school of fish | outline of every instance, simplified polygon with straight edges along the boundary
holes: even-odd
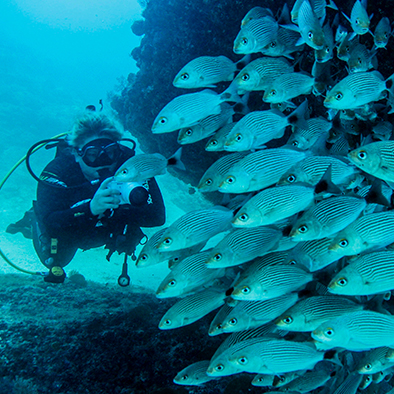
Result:
[[[382,75],[378,70],[379,55],[385,51],[392,33],[390,19],[370,16],[366,0],[357,0],[346,11],[330,0],[297,0],[284,5],[277,11],[256,6],[238,21],[240,28],[233,45],[234,53],[243,57],[236,63],[221,54],[193,59],[174,75],[174,87],[199,90],[177,96],[159,112],[152,126],[152,133],[178,132],[178,142],[183,145],[206,139],[206,151],[222,151],[222,156],[206,170],[197,187],[199,192],[223,195],[223,204],[188,212],[157,233],[146,243],[137,259],[137,268],[168,262],[171,271],[156,290],[159,298],[174,297],[174,303],[158,323],[159,329],[170,330],[193,323],[216,310],[207,335],[222,335],[223,342],[210,359],[181,366],[173,382],[183,385],[209,385],[211,380],[240,373],[250,374],[250,383],[271,392],[339,394],[372,393],[394,393],[394,308],[390,307],[394,281],[394,214],[392,198],[394,183],[394,143],[389,115],[394,112],[394,75]],[[171,162],[160,155],[145,155],[141,164],[126,163],[116,175],[118,181],[138,180],[163,173]],[[248,101],[254,94],[262,100],[258,111],[249,110]],[[222,92],[217,92],[217,84],[226,85]]]

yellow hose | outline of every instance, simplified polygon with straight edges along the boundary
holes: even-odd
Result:
[[[40,275],[43,273],[39,272],[26,270],[18,266],[14,263],[9,260],[4,253],[0,247],[0,257],[2,257],[5,262],[14,268],[24,273],[34,275]],[[5,176],[0,183],[0,190],[8,179],[12,174],[26,159],[27,155],[24,155],[10,170]],[[68,134],[69,133],[62,133],[50,138],[51,139],[55,139],[60,138]],[[42,144],[37,146],[32,152],[33,153],[40,149],[47,144],[45,143]]]

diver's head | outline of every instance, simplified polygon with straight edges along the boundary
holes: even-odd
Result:
[[[82,171],[88,180],[99,179],[101,174],[105,169],[114,171],[121,153],[121,149],[118,142],[122,137],[122,133],[116,125],[104,115],[92,112],[77,120],[73,128],[69,143],[74,148],[73,152],[77,162],[79,163]]]

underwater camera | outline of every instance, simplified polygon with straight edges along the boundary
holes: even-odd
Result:
[[[120,197],[121,201],[120,204],[130,204],[134,206],[138,206],[144,204],[148,201],[149,195],[148,186],[144,186],[144,183],[134,182],[118,182],[114,181],[107,184],[110,189],[118,190],[121,194]]]

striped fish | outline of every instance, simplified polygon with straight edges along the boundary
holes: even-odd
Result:
[[[233,48],[234,53],[239,54],[250,54],[258,52],[272,41],[276,37],[278,29],[278,24],[273,17],[269,16],[251,20],[244,26],[243,26],[234,41]]]
[[[290,293],[279,297],[263,301],[240,301],[230,312],[223,322],[222,327],[223,332],[228,333],[256,328],[271,321],[296,303],[298,299],[298,293]]]
[[[230,228],[230,225],[233,215],[232,211],[220,206],[213,206],[215,207],[205,209],[197,210],[189,212],[182,216],[170,225],[159,240],[156,248],[161,251],[172,251],[187,248],[198,244],[202,242],[206,242],[215,235]]]
[[[286,144],[294,146],[302,150],[307,150],[311,148],[318,140],[322,138],[327,139],[330,131],[332,127],[332,122],[327,121],[324,117],[319,117],[317,118],[313,118],[306,120],[306,128],[298,127],[294,127],[293,133],[288,140]]]
[[[312,371],[307,371],[304,375],[300,376],[283,386],[283,391],[292,391],[299,393],[303,393],[307,394],[320,387],[324,386],[331,378],[330,371],[320,370],[314,370]]]
[[[322,200],[306,211],[299,217],[293,226],[290,235],[296,242],[325,238],[335,234],[346,227],[357,219],[364,210],[367,204],[365,199],[356,197],[346,196],[340,196],[338,197],[333,197]]]
[[[165,174],[168,166],[173,166],[185,169],[180,159],[182,151],[180,147],[174,155],[167,159],[162,155],[158,153],[148,154],[139,154],[132,157],[122,164],[116,172],[114,176],[114,182],[143,182],[158,175]]]
[[[313,275],[307,272],[303,269],[292,265],[271,265],[265,267],[251,275],[238,280],[234,287],[231,297],[237,300],[252,301],[267,300],[287,294],[300,288],[309,282],[313,280]]]
[[[298,150],[276,148],[274,149],[266,149],[249,154],[229,168],[223,176],[220,184],[218,190],[222,192],[231,193],[242,193],[260,190],[273,185],[277,183],[284,172],[285,172],[297,162],[305,158],[307,154]]]
[[[303,50],[304,45],[299,45],[300,33],[283,27],[279,27],[278,31],[277,36],[273,41],[261,50],[261,53],[266,56],[277,57],[283,56],[292,59],[294,58],[290,55],[294,52]],[[293,69],[289,71],[290,73]]]
[[[357,44],[350,53],[349,59],[347,61],[348,65],[349,73],[362,72],[368,71],[369,69],[374,68],[373,61],[374,56],[376,55],[376,51],[369,51],[365,45],[361,44]]]
[[[263,227],[245,228],[235,229],[225,236],[211,251],[206,261],[207,267],[212,268],[221,268],[233,266],[245,263],[265,254],[274,249],[282,235],[281,231],[277,229],[261,226]]]
[[[178,135],[177,142],[182,145],[193,143],[199,141],[208,137],[212,135],[219,129],[232,120],[232,117],[235,113],[234,109],[227,103],[222,103],[221,108],[220,114],[215,115],[211,115],[205,118],[200,121],[195,125],[188,127],[180,129]]]
[[[274,382],[275,375],[271,374],[271,375],[262,374],[258,374],[256,375],[255,375],[251,383],[252,386],[261,387],[271,387],[273,384],[273,380]]]
[[[352,163],[364,171],[380,179],[391,182],[394,182],[394,141],[378,141],[360,147],[349,152],[348,156]]]
[[[309,272],[314,272],[322,269],[341,258],[343,256],[339,252],[332,252],[328,249],[332,242],[332,238],[324,238],[316,240],[303,242],[298,243],[293,249],[288,252],[286,262],[289,264],[298,264],[307,268]]]
[[[273,78],[274,80],[281,75],[294,71],[293,67],[286,59],[280,58],[262,57],[252,61],[239,72],[233,81],[232,84],[236,89],[239,95],[249,91],[256,91],[265,90]]]
[[[310,343],[293,342],[288,340],[280,339],[272,339],[270,340],[262,340],[252,342],[232,354],[229,361],[244,372],[257,373],[280,374],[300,370],[309,369],[313,369],[314,365],[324,359],[325,353],[319,351]]]
[[[203,317],[224,304],[225,294],[225,290],[218,288],[211,288],[185,297],[176,302],[165,314],[159,322],[159,329],[166,330],[173,329],[189,325]]]
[[[357,108],[369,103],[377,101],[385,97],[386,82],[382,76],[378,71],[373,71],[369,72],[365,71],[351,74],[340,81],[328,92],[323,104],[328,108],[340,110]]]
[[[339,44],[337,47],[337,56],[340,60],[347,61],[349,60],[350,54],[355,46],[359,43],[359,41],[356,37],[356,39],[351,39],[351,34],[348,34],[344,35]]]
[[[386,356],[391,349],[388,347],[380,347],[371,350],[364,355],[361,360],[357,363],[356,371],[361,374],[373,374],[384,370],[393,367],[394,365],[393,361],[388,359]]]
[[[302,72],[290,72],[292,73],[283,74],[272,81],[267,87],[264,94],[263,99],[264,102],[273,103],[278,103],[288,101],[301,95],[311,94],[315,82],[315,78]]]
[[[273,17],[273,15],[272,11],[268,8],[267,8],[256,6],[249,10],[242,20],[241,23],[241,28],[247,24],[253,19],[259,19],[266,16],[270,16]]]
[[[311,7],[309,0],[304,0],[301,5],[298,12],[298,21],[299,31],[301,35],[302,39],[301,43],[304,42],[309,46],[316,50],[319,50],[323,48],[325,40],[324,33],[321,23]]]
[[[358,304],[344,297],[330,296],[313,296],[300,301],[285,312],[275,320],[275,324],[279,327],[291,331],[307,332],[314,330],[326,321],[341,316],[350,312],[363,309],[363,305]]]
[[[324,63],[332,59],[333,58],[335,45],[334,36],[331,26],[327,23],[323,26],[324,39],[324,43],[322,49],[315,49],[315,61],[320,63]]]
[[[231,81],[234,77],[235,72],[238,66],[225,56],[201,56],[191,61],[184,66],[174,78],[173,85],[178,88],[184,88],[188,89],[191,88],[214,87],[216,83],[224,81]]]
[[[331,179],[334,184],[338,186],[343,186],[349,188],[353,188],[358,185],[360,178],[359,171],[352,165],[347,164],[341,160],[331,156],[310,156],[297,163],[282,176],[278,183],[280,185],[288,185],[300,182],[312,185],[316,185],[330,166],[331,166]]]
[[[215,336],[224,333],[223,328],[223,323],[228,315],[233,309],[233,306],[231,306],[227,303],[225,303],[220,309],[215,316],[211,323],[208,331],[208,335],[211,336]]]
[[[317,18],[322,20],[324,21],[325,20],[326,12],[326,7],[328,7],[336,10],[338,9],[334,2],[330,0],[317,0],[311,0],[310,3]],[[291,15],[291,21],[296,24],[298,24],[298,18],[299,10],[304,0],[296,0],[290,13]]]
[[[372,213],[361,217],[341,231],[337,233],[329,247],[329,250],[336,251],[346,256],[358,254],[376,247],[384,247],[394,242],[394,211],[383,211],[385,212]]]
[[[186,127],[192,126],[210,115],[218,115],[221,111],[221,103],[229,100],[234,101],[234,98],[227,95],[220,95],[213,91],[206,88],[205,90],[193,93],[184,94],[176,97],[166,105],[164,107],[159,113],[155,119],[152,128],[152,133],[165,133],[174,131]]]
[[[243,205],[235,216],[232,222],[234,227],[253,227],[273,224],[281,220],[289,217],[308,208],[313,203],[315,195],[313,187],[297,185],[292,185],[278,186],[263,190],[254,196]]]
[[[332,393],[333,394],[356,394],[361,383],[363,378],[362,375],[360,375],[356,373],[350,373],[346,378]]]
[[[217,131],[208,141],[205,147],[206,152],[207,151],[224,151],[224,144],[228,134],[230,133],[233,128],[236,124],[236,122],[232,122],[232,123],[227,124]]]
[[[328,286],[329,291],[334,294],[358,296],[363,295],[370,295],[384,292],[394,290],[394,252],[388,250],[364,254],[351,260],[350,264],[337,273]]]
[[[382,17],[382,18],[378,23],[375,28],[373,36],[374,38],[374,42],[375,48],[385,48],[392,33],[391,30],[391,26],[389,18],[385,17]]]
[[[385,346],[392,347],[394,344],[394,317],[392,316],[372,311],[363,310],[359,311],[353,311],[331,320],[325,322],[312,332],[312,336],[316,341],[321,342],[332,347],[340,347],[354,351],[362,351]]]
[[[156,296],[159,298],[178,297],[191,292],[198,291],[201,287],[209,285],[216,279],[225,275],[225,269],[208,269],[205,262],[210,254],[210,250],[207,250],[193,255],[190,255],[179,262],[163,280],[156,291]]]
[[[196,386],[210,381],[216,379],[215,377],[211,377],[206,374],[206,371],[209,365],[210,361],[208,360],[204,360],[192,364],[183,369],[177,374],[173,380],[174,383],[181,385],[189,385]]]
[[[202,177],[198,185],[198,189],[203,192],[213,192],[219,190],[219,186],[222,182],[222,180],[229,169],[233,167],[236,163],[243,159],[247,154],[247,152],[236,152],[234,153],[225,155],[212,164],[206,171]]]
[[[353,36],[358,35],[364,35],[369,31],[370,19],[367,13],[366,8],[366,0],[360,1],[362,0],[356,0],[352,8],[350,18],[346,16],[342,11],[342,13],[345,17],[350,23],[354,33],[352,34]]]

